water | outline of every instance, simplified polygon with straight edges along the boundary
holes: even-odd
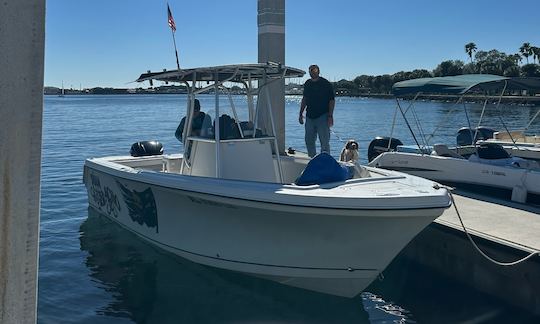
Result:
[[[185,95],[132,95],[127,96],[46,96],[43,120],[43,146],[38,321],[42,323],[283,323],[366,323],[517,322],[540,322],[523,310],[513,308],[410,262],[398,259],[388,268],[384,281],[377,281],[358,297],[350,300],[310,292],[251,277],[198,265],[156,249],[104,218],[88,210],[86,191],[82,183],[82,169],[86,157],[129,154],[131,144],[140,140],[157,139],[163,143],[166,153],[179,152],[181,147],[174,137],[174,132],[185,109]],[[361,158],[365,163],[369,141],[377,135],[389,135],[395,107],[395,101],[382,99],[337,98],[334,133],[331,142],[332,154],[337,157],[343,145],[339,139],[355,138],[360,144]],[[302,126],[297,123],[300,97],[288,97],[286,103],[286,146],[304,150]],[[419,102],[416,111],[426,132],[430,133],[452,107],[451,103]],[[534,115],[536,108],[521,106],[507,106],[502,112],[508,127],[521,127]],[[468,124],[462,112],[445,122],[434,142],[454,143],[456,130]],[[414,143],[400,117],[393,134],[405,143]],[[489,110],[483,125],[501,129],[498,113]],[[482,105],[468,104],[471,121],[476,124],[481,112]],[[202,110],[209,111],[213,106],[213,96],[200,96]],[[235,106],[245,107],[246,103],[242,97],[234,97]],[[536,122],[532,130],[539,132],[540,123]],[[223,100],[221,109],[226,109],[228,102]]]

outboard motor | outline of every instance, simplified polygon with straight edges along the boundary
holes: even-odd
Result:
[[[457,146],[463,146],[472,145],[472,137],[474,136],[475,130],[467,127],[461,127],[463,128],[459,129],[457,134],[456,139]]]
[[[478,131],[477,140],[486,140],[494,137],[495,130],[492,129],[487,127],[481,126],[477,128]]]
[[[158,155],[162,155],[164,150],[163,146],[160,142],[156,141],[140,141],[132,144],[130,151],[131,156],[136,157],[147,156]]]
[[[476,132],[476,138],[474,142],[475,143],[480,140],[485,140],[491,138],[493,138],[494,130],[486,127],[481,126],[477,128],[479,129],[473,128],[464,127],[459,130],[457,135],[456,140],[458,146],[463,146],[472,145],[473,143],[472,139]]]
[[[385,152],[391,151],[395,151],[398,145],[404,145],[400,140],[395,138],[385,137],[378,136],[370,142],[368,149],[368,161],[370,162],[374,159],[379,155]]]

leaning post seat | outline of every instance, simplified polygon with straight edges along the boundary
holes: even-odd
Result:
[[[498,159],[507,159],[511,157],[508,153],[501,145],[492,143],[484,143],[480,145],[477,148],[478,157],[482,159],[487,159],[491,160]]]

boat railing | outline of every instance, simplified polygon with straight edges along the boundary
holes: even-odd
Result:
[[[264,135],[266,136],[254,137],[235,138],[233,139],[222,139],[218,142],[222,143],[243,142],[248,142],[266,140],[273,140],[276,138],[273,136],[268,136]],[[213,138],[202,137],[196,136],[190,136],[187,140],[194,141],[210,143],[216,143],[216,140]]]

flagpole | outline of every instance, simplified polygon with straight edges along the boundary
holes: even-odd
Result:
[[[174,31],[171,29],[172,36],[173,38],[173,42],[175,50],[176,60],[178,70],[180,70],[179,60],[178,55],[177,47],[176,44]]]
[[[168,3],[167,4],[168,24],[171,29],[176,58],[176,61],[178,70],[180,70],[179,60],[178,58],[178,54],[175,37],[176,25],[174,21],[174,19]]]

